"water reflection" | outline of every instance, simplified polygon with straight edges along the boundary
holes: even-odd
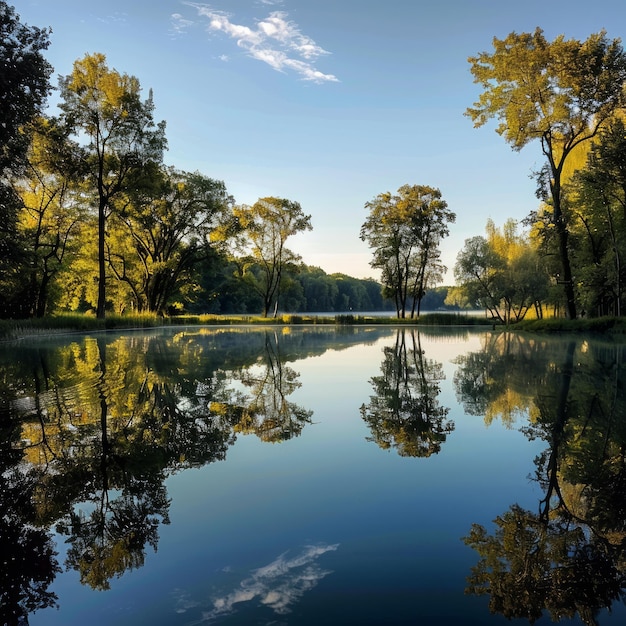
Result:
[[[48,589],[60,569],[52,541],[48,533],[32,526],[31,521],[37,517],[36,506],[36,495],[40,473],[36,468],[21,472],[19,465],[21,454],[16,447],[19,441],[19,430],[14,422],[1,415],[0,424],[0,552],[1,556],[0,577],[0,623],[11,626],[28,623],[28,614],[39,609],[57,606],[57,596]]]
[[[381,375],[370,379],[375,393],[368,404],[361,407],[361,416],[372,432],[370,440],[375,442],[383,449],[395,448],[399,455],[410,457],[428,457],[439,452],[448,435],[454,430],[454,423],[446,419],[449,409],[439,405],[440,382],[444,379],[442,364],[426,357],[421,347],[419,330],[411,329],[398,329],[394,345],[384,348],[384,357],[381,367]]]
[[[20,346],[18,359],[14,351],[0,352],[0,541],[3,557],[0,579],[2,624],[27,623],[29,613],[57,604],[57,597],[48,589],[59,569],[50,528],[65,538],[68,545],[64,566],[79,573],[81,583],[97,590],[108,590],[113,579],[144,565],[147,549],[157,550],[160,525],[169,523],[170,500],[164,482],[174,472],[222,460],[239,434],[254,434],[264,441],[279,442],[300,435],[313,413],[288,399],[300,385],[298,372],[286,364],[295,354],[321,354],[331,345],[336,348],[362,342],[368,332],[347,329],[339,334],[313,330],[292,335],[271,330],[263,331],[190,329],[172,334],[101,335],[68,342],[42,341]],[[290,571],[304,559],[299,579],[269,576],[270,569],[258,570],[244,586],[251,593],[265,593],[263,601],[280,613],[298,593],[326,573],[312,565],[313,551],[291,561],[278,561]],[[214,610],[223,611],[237,601],[226,595]],[[275,587],[267,584],[270,579],[281,584]]]
[[[514,411],[527,411],[530,421],[521,428],[529,438],[545,441],[546,448],[535,460],[536,472],[534,479],[543,492],[535,511],[527,510],[516,503],[496,519],[492,532],[475,523],[463,541],[477,551],[480,559],[468,578],[468,593],[490,595],[490,611],[510,618],[526,618],[531,624],[547,612],[554,621],[577,616],[586,624],[597,624],[601,611],[626,598],[626,443],[625,346],[606,342],[588,342],[575,338],[559,341],[502,334],[486,337],[485,350],[462,357],[456,379],[459,396],[470,410],[483,411],[488,421],[499,415],[510,423]],[[533,375],[527,375],[531,363]]]
[[[289,396],[300,387],[299,374],[285,363],[285,358],[281,351],[282,344],[278,331],[265,331],[263,348],[256,363],[232,374],[233,380],[241,382],[247,391],[223,390],[219,401],[217,393],[210,405],[210,410],[216,414],[227,415],[236,432],[256,435],[264,441],[273,442],[284,441],[300,435],[305,425],[311,422],[312,411],[307,410],[288,400]]]
[[[297,329],[198,328],[29,342],[0,353],[0,481],[1,617],[6,624],[26,624],[30,613],[58,603],[53,582],[63,567],[79,575],[84,590],[111,590],[101,596],[120,598],[117,578],[126,577],[137,596],[145,590],[128,572],[144,567],[142,577],[170,599],[171,583],[179,586],[177,610],[181,620],[238,621],[260,608],[273,620],[297,619],[296,603],[323,612],[360,590],[363,624],[402,590],[398,621],[415,617],[415,597],[466,575],[466,562],[456,554],[461,533],[478,558],[466,584],[470,594],[487,594],[492,613],[534,622],[545,612],[557,620],[572,616],[594,625],[604,609],[626,598],[626,499],[625,346],[602,341],[486,332],[467,337],[413,329]],[[505,487],[493,526],[473,524],[477,508],[459,489],[490,484],[490,469],[474,475],[469,448],[484,456],[504,439],[465,440],[473,415],[519,429],[542,447],[534,462],[535,506]],[[159,558],[174,550],[170,514],[192,537],[185,564],[148,558],[161,542]],[[453,345],[457,355],[453,383],[445,380],[444,354]],[[190,518],[198,513],[198,527],[176,516],[172,498],[191,501],[181,511]],[[153,607],[159,599],[151,586],[136,604]],[[256,470],[264,481],[277,479],[271,494],[257,488]],[[372,442],[395,453],[383,456],[362,439],[365,430]],[[349,358],[307,359],[333,350]],[[461,604],[462,583],[445,597]],[[454,517],[438,505],[444,500],[456,502]],[[439,517],[421,515],[422,503],[440,513]],[[459,577],[442,570],[463,561]],[[461,407],[454,407],[455,423],[449,417],[454,393]],[[52,532],[57,531],[61,555],[56,555]],[[282,552],[311,540],[315,546]],[[351,365],[359,374],[350,378],[342,376]],[[232,474],[226,456],[240,464]],[[214,464],[210,472],[186,470]],[[310,375],[316,389],[306,391]],[[410,463],[397,456],[422,458]]]
[[[332,572],[323,568],[318,562],[319,558],[327,552],[337,550],[339,544],[325,545],[307,546],[295,555],[282,554],[270,563],[253,571],[242,580],[235,582],[233,590],[220,594],[212,600],[212,610],[203,612],[202,619],[197,623],[210,622],[237,611],[239,605],[256,601],[268,608],[278,615],[287,615],[306,592],[314,588],[321,580]]]

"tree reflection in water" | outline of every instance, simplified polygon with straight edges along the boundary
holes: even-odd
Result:
[[[0,555],[0,623],[9,626],[28,624],[28,615],[37,610],[57,605],[57,596],[48,589],[60,569],[50,534],[44,530],[32,526],[36,516],[34,501],[39,477],[39,470],[22,471],[20,464],[22,454],[17,447],[20,435],[19,429],[5,412],[0,412]]]
[[[278,335],[270,331],[243,337],[234,330],[232,343],[214,333],[181,333],[171,336],[127,335],[112,340],[103,335],[59,346],[25,350],[21,359],[0,364],[5,374],[0,381],[2,397],[9,399],[1,412],[0,539],[4,564],[0,577],[3,624],[26,623],[28,614],[56,603],[57,597],[47,589],[60,569],[48,529],[52,527],[68,541],[64,567],[78,571],[82,583],[98,590],[109,589],[111,580],[144,565],[147,548],[157,551],[160,524],[169,524],[169,504],[164,480],[174,472],[224,459],[238,433],[253,432],[265,441],[281,441],[299,435],[312,413],[287,400],[299,385],[297,372],[285,365]],[[249,395],[233,391],[235,384],[251,390]],[[223,400],[235,397],[239,402],[227,405]]]
[[[503,334],[490,337],[482,355],[469,355],[461,360],[456,379],[459,396],[472,407],[477,407],[476,386],[467,381],[484,381],[484,414],[494,416],[494,406],[507,406],[502,400],[502,389],[514,390],[518,408],[523,405],[530,417],[528,426],[522,429],[528,437],[545,441],[548,447],[535,459],[536,479],[544,494],[535,513],[515,504],[495,519],[495,528],[491,534],[481,525],[475,523],[463,541],[479,553],[480,559],[468,579],[467,593],[490,595],[490,611],[510,618],[526,618],[531,624],[547,611],[555,622],[578,615],[585,624],[595,625],[601,611],[626,598],[626,424],[623,419],[626,407],[624,358],[626,346],[580,340],[555,341]],[[533,362],[534,378],[518,369],[527,367]]]
[[[368,404],[361,407],[361,416],[371,430],[371,439],[384,449],[395,448],[400,456],[417,457],[426,457],[439,452],[448,434],[454,430],[454,423],[446,419],[449,409],[439,405],[440,381],[444,378],[442,365],[434,360],[426,359],[420,343],[420,332],[415,330],[398,329],[394,346],[384,348],[384,357],[381,367],[382,375],[370,379],[375,392]]]
[[[278,332],[265,330],[263,348],[255,364],[232,373],[233,380],[241,382],[246,392],[236,391],[231,388],[224,389],[221,398],[216,393],[215,399],[210,405],[210,409],[216,414],[228,415],[236,433],[254,434],[264,441],[271,442],[281,442],[300,435],[305,425],[311,422],[312,412],[288,400],[288,396],[301,386],[298,372],[285,364],[285,359],[281,352],[281,342]]]

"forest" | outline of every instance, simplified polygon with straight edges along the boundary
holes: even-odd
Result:
[[[626,252],[626,56],[620,43],[600,32],[581,42],[561,36],[548,42],[540,29],[493,40],[493,50],[468,58],[474,81],[484,88],[479,100],[465,112],[477,128],[496,119],[498,132],[514,151],[538,143],[545,163],[533,176],[537,187],[537,207],[520,223],[510,218],[500,227],[489,220],[484,235],[469,236],[456,258],[454,287],[440,286],[446,267],[441,263],[439,246],[456,217],[436,187],[405,184],[394,194],[385,191],[364,205],[369,212],[358,234],[372,249],[371,265],[381,279],[359,279],[306,265],[288,245],[290,236],[312,229],[311,218],[296,200],[276,197],[259,198],[252,206],[238,204],[222,182],[199,172],[188,172],[163,163],[167,147],[166,122],[154,120],[153,92],[144,97],[139,79],[108,67],[105,54],[93,53],[75,61],[72,72],[51,84],[52,68],[44,56],[50,44],[48,28],[23,24],[14,8],[0,0],[3,47],[0,51],[4,93],[0,103],[0,318],[20,319],[64,312],[87,312],[103,319],[107,314],[261,313],[266,317],[283,312],[393,311],[399,317],[416,317],[425,309],[484,309],[493,320],[508,323],[528,318],[623,316],[626,273],[621,260]],[[57,115],[48,114],[46,105],[53,88],[59,95]]]

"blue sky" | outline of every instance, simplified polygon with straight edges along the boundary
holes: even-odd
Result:
[[[14,6],[24,23],[52,27],[51,45],[46,55],[57,76],[71,74],[73,62],[88,53],[105,53],[109,67],[138,78],[146,95],[153,88],[157,120],[166,120],[169,147],[165,163],[222,180],[238,203],[253,204],[259,197],[278,196],[297,201],[312,219],[313,231],[294,236],[288,244],[308,264],[358,277],[378,276],[370,267],[371,252],[358,236],[367,214],[364,204],[382,192],[397,190],[403,183],[436,186],[458,217],[442,247],[443,260],[450,270],[444,283],[453,284],[452,268],[466,238],[483,234],[489,217],[501,226],[507,218],[522,219],[537,206],[531,172],[543,164],[538,145],[532,144],[515,154],[494,129],[494,123],[477,130],[463,113],[478,98],[479,86],[474,85],[466,57],[491,49],[492,38],[542,28],[550,40],[560,34],[582,40],[604,28],[609,38],[623,38],[626,27],[625,0],[568,1],[454,0],[386,0],[215,0],[210,3],[158,0],[14,0]]]

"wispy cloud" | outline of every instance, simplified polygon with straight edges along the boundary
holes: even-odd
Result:
[[[245,579],[232,591],[214,599],[212,610],[203,614],[202,621],[209,622],[235,612],[237,604],[256,600],[280,615],[288,614],[295,603],[309,590],[313,589],[319,581],[332,572],[322,569],[315,561],[326,552],[337,550],[338,544],[332,545],[308,546],[300,553],[290,558],[284,553],[267,565],[251,572],[251,576]]]
[[[170,34],[174,36],[180,36],[186,33],[189,28],[195,23],[191,20],[187,19],[182,15],[178,13],[171,14],[170,22],[171,22]]]
[[[107,24],[113,24],[126,23],[128,20],[128,14],[121,12],[115,12],[115,13],[108,15],[105,17],[100,17],[96,19],[101,22]]]
[[[317,83],[338,82],[338,78],[332,74],[324,73],[315,67],[314,62],[320,57],[330,54],[309,37],[301,32],[298,25],[288,19],[288,14],[283,11],[273,11],[266,18],[257,21],[252,27],[234,22],[231,14],[216,10],[206,4],[185,3],[195,8],[200,16],[208,20],[207,28],[209,32],[222,33],[230,38],[252,58],[265,63],[279,72],[294,72],[303,79]],[[265,4],[274,4],[277,0],[264,0]]]

